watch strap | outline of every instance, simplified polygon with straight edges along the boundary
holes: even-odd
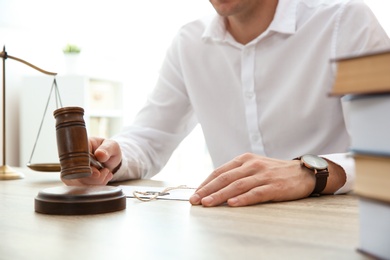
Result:
[[[312,193],[311,192],[311,196],[320,196],[320,193],[325,189],[327,182],[327,181],[329,174],[328,169],[324,169],[326,170],[317,171],[316,169],[315,173],[316,181],[315,187]]]
[[[303,162],[301,162],[301,165],[306,168],[313,171],[316,178],[316,182],[315,187],[313,191],[310,195],[311,196],[320,196],[321,192],[325,189],[327,183],[328,175],[329,177],[329,172],[327,168],[322,170],[312,169],[305,166]],[[297,157],[293,159],[296,160],[297,160],[301,161],[301,157]]]

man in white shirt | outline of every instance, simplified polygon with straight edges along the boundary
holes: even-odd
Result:
[[[92,184],[106,184],[110,181],[151,177],[159,172],[166,163],[174,150],[198,123],[202,126],[208,148],[216,169],[200,186],[190,200],[193,205],[215,206],[226,202],[229,206],[242,206],[271,201],[282,201],[299,199],[315,194],[345,193],[351,190],[354,174],[353,162],[345,156],[349,143],[340,98],[329,96],[336,71],[336,64],[329,62],[332,58],[390,47],[389,39],[370,10],[361,0],[209,0],[219,14],[212,18],[194,21],[182,27],[167,53],[156,87],[132,125],[112,139],[90,138],[91,149],[100,162],[107,167],[99,171],[93,167],[92,177],[75,180],[62,180],[69,185]],[[306,154],[321,155],[328,164],[320,178],[321,167],[315,170],[307,168],[306,163],[292,159]]]

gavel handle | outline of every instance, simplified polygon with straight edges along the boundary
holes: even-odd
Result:
[[[95,156],[91,153],[89,153],[90,157],[90,161],[91,165],[95,167],[99,170],[105,168],[103,164],[98,161]]]

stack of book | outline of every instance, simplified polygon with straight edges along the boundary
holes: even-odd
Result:
[[[358,249],[362,252],[381,259],[390,259],[390,50],[344,58],[336,59],[337,69],[337,74],[331,95],[343,95],[344,107],[348,119],[346,123],[350,132],[351,140],[351,145],[350,149],[355,161],[356,177],[354,191],[359,197],[360,243]]]

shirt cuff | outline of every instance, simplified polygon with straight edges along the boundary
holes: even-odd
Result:
[[[350,154],[346,153],[339,153],[337,154],[333,154],[321,155],[321,157],[323,157],[337,164],[343,168],[346,174],[346,181],[344,185],[333,194],[344,194],[349,192],[353,190],[354,185],[355,181],[355,163],[353,158]]]

